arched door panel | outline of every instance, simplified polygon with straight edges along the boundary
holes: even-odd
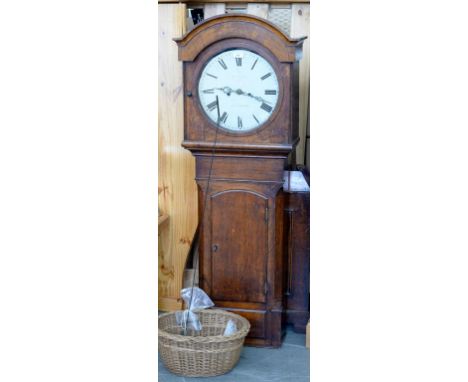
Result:
[[[241,190],[234,190],[227,192],[222,192],[211,197],[211,226],[212,290],[212,296],[215,300],[266,303],[267,260],[267,212],[268,200],[262,196],[255,193]]]

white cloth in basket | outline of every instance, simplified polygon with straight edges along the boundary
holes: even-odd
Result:
[[[197,310],[209,308],[215,305],[213,302],[205,292],[201,289],[197,287],[192,287],[190,288],[185,288],[181,290],[181,296],[184,301],[186,305],[189,309],[180,312],[176,312],[176,318],[177,324],[186,330],[187,329],[193,329],[199,332],[202,328],[202,326],[199,319],[197,314],[194,312]],[[191,299],[192,292],[193,294]]]

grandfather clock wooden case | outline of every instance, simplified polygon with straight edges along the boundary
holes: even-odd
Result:
[[[289,154],[293,151],[299,139],[298,128],[298,61],[301,56],[303,38],[291,39],[266,20],[243,14],[228,14],[208,19],[176,41],[179,47],[179,59],[183,61],[184,93],[184,147],[192,152],[196,159],[196,181],[198,185],[199,216],[201,229],[199,254],[200,262],[200,286],[212,299],[217,307],[224,308],[246,317],[253,326],[245,343],[257,346],[280,346],[284,329],[285,317],[286,255],[283,250],[283,213],[284,195],[279,192],[283,184],[283,175]],[[244,89],[221,82],[220,76],[206,71],[213,59],[217,60],[213,67],[232,80],[237,75],[242,84],[241,74],[260,77],[258,83],[263,84],[268,77],[275,77],[274,90],[261,88],[248,91],[248,80]],[[212,88],[200,86],[206,77]],[[259,71],[260,63],[271,70]],[[240,110],[245,114],[233,115],[232,110]],[[251,113],[252,119],[250,129],[247,122]]]

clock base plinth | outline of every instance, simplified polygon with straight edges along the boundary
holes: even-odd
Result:
[[[284,315],[284,311],[271,311],[221,307],[223,309],[242,316],[248,320],[251,325],[251,328],[245,340],[245,346],[262,347],[267,347],[276,348],[281,346],[283,338],[285,334]],[[220,307],[220,304],[215,303],[216,308]]]
[[[262,339],[254,338],[249,337],[247,336],[244,343],[245,346],[255,347],[268,348],[277,348],[281,347],[282,342],[282,338],[284,337],[285,332],[282,332],[281,339],[275,343],[271,343],[271,341]]]

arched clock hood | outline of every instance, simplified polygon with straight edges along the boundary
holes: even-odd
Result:
[[[177,43],[179,47],[179,60],[188,62],[194,61],[201,52],[210,45],[221,40],[226,39],[237,38],[248,39],[260,42],[278,58],[280,62],[293,62],[298,61],[301,57],[302,47],[302,43],[306,37],[296,38],[291,38],[284,33],[273,24],[266,20],[255,16],[243,14],[225,14],[209,18],[205,20],[183,36],[184,37],[174,39]],[[217,28],[221,23],[223,28]]]
[[[224,14],[207,19],[180,38],[176,39],[179,49],[179,60],[183,61],[184,93],[184,140],[182,145],[193,152],[211,151],[217,129],[217,151],[230,152],[256,152],[260,155],[280,154],[287,155],[293,151],[299,140],[298,122],[299,74],[299,63],[302,53],[302,47],[305,37],[291,38],[267,20],[254,16],[243,14]],[[222,52],[231,49],[243,49],[252,51],[266,59],[272,67],[278,79],[278,102],[269,119],[257,129],[238,133],[216,128],[216,124],[207,118],[197,92],[198,84],[204,67],[211,58]],[[215,94],[211,102],[215,102]]]

